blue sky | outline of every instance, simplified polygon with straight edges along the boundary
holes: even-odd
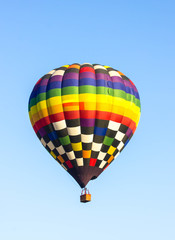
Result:
[[[0,18],[1,37],[0,42],[1,52],[0,56],[1,86],[1,123],[0,194],[0,239],[7,240],[37,239],[48,240],[62,239],[64,240],[73,239],[145,240],[166,239],[175,240],[175,174],[174,139],[175,131],[173,126],[175,117],[174,96],[175,28],[175,1],[150,0],[146,1],[71,1],[7,1],[1,1]],[[75,62],[83,63],[87,62],[108,65],[121,71],[134,82],[140,93],[142,108],[141,119],[137,130],[131,141],[124,150],[108,169],[97,179],[88,185],[92,195],[92,202],[88,204],[79,204],[80,187],[49,155],[39,142],[30,124],[28,113],[28,99],[34,85],[41,76],[56,67]]]

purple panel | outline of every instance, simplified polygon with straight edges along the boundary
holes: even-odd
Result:
[[[126,133],[126,134],[128,137],[129,138],[132,133],[132,131],[129,127]]]
[[[40,128],[38,131],[41,136],[42,137],[46,135],[47,134],[44,128]]]
[[[70,79],[78,79],[79,78],[79,74],[74,72],[66,73],[66,71],[63,77],[63,80]]]
[[[95,125],[95,119],[85,119],[81,118],[80,121],[80,125],[83,127],[94,127]]]

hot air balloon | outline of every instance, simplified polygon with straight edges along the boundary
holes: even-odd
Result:
[[[90,180],[96,179],[111,163],[121,152],[134,134],[140,118],[140,103],[139,94],[133,82],[122,73],[108,66],[104,66],[99,64],[91,64],[87,63],[83,64],[74,63],[76,64],[62,66],[51,71],[42,77],[35,85],[29,100],[29,115],[32,126],[36,134],[45,148],[52,156],[77,182],[81,188],[85,188],[82,192],[81,201],[86,202],[90,201],[90,195],[87,191],[86,186]]]

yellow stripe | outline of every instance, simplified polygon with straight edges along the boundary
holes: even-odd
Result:
[[[34,122],[32,116],[29,115],[32,126],[36,123]]]
[[[49,115],[55,114],[58,113],[63,112],[63,110],[62,105],[54,105],[56,106],[52,106],[48,108],[48,111]]]
[[[71,95],[66,95],[62,96],[62,103],[75,102],[79,102],[79,94],[69,94]]]
[[[33,105],[30,109],[30,111],[31,115],[32,115],[38,112],[37,107],[37,105]]]
[[[78,94],[74,94],[70,95],[62,96],[64,103],[73,102],[81,102],[88,101],[84,103],[84,109],[87,110],[94,110],[112,112],[118,114],[123,115],[131,119],[138,124],[140,116],[140,108],[134,104],[134,103],[121,98],[104,95],[84,94],[76,95]],[[62,104],[61,101],[61,97],[54,97],[47,100],[47,104],[46,105],[46,100],[41,101],[37,103],[37,105],[32,106],[30,111],[29,114],[30,116],[35,122],[43,117],[49,116],[48,115],[48,111],[50,113],[49,114],[53,114],[61,112],[63,112]],[[78,110],[80,106],[66,106],[63,111],[71,111]],[[39,118],[38,119],[37,112],[39,116]],[[96,100],[96,95],[97,97],[97,103]],[[80,100],[79,98],[78,96],[80,96]]]
[[[62,104],[62,101],[61,96],[55,96],[57,97],[52,97],[48,99],[47,100],[47,106],[50,107],[54,105]],[[44,101],[46,101],[45,99]]]
[[[96,110],[96,103],[92,102],[85,102],[84,105],[84,110]]]
[[[77,106],[65,106],[64,108],[64,112],[67,111],[74,111],[79,110],[79,105]]]
[[[37,103],[37,105],[32,106],[30,110],[32,114],[32,115],[38,111],[45,108],[60,104],[62,105],[62,101],[63,99],[63,103],[76,102],[84,102],[87,107],[87,109],[89,105],[94,107],[93,104],[97,102],[98,103],[112,103],[117,106],[126,105],[126,107],[131,107],[136,109],[138,109],[133,111],[139,112],[140,110],[140,108],[134,104],[134,103],[118,97],[113,97],[108,95],[100,94],[102,95],[88,94],[79,94],[81,95],[75,94],[70,94],[72,95],[68,95],[62,96],[62,100],[60,96],[54,97],[47,99],[47,103],[46,104],[46,100],[41,101]],[[92,110],[94,109],[90,109],[88,110]]]
[[[96,96],[98,95],[94,94],[84,93],[86,94],[79,94],[79,101],[82,102],[96,102]]]
[[[96,106],[96,110],[99,111],[111,112],[112,108],[112,104],[102,103],[97,103]]]
[[[40,117],[38,113],[35,113],[32,117],[34,123],[40,120]]]

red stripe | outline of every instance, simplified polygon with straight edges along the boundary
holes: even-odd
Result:
[[[97,159],[91,158],[90,161],[89,166],[95,166]]]
[[[110,112],[100,111],[96,111],[96,117],[97,119],[106,120],[110,120],[111,114]]]
[[[133,130],[133,134],[134,133],[136,129],[136,125],[132,120],[129,127]]]
[[[64,117],[64,113],[62,112],[55,114],[49,116],[51,121],[51,122],[55,122],[60,121],[66,119]]]
[[[42,78],[40,78],[35,85],[37,85],[41,82]]]
[[[109,121],[110,120],[121,123],[130,128],[133,132],[134,133],[136,129],[136,123],[129,118],[124,116],[113,113],[100,111],[81,110],[79,111],[70,111],[62,112],[55,114],[51,115],[41,119],[35,123],[33,127],[35,132],[38,132],[39,129],[53,122],[55,122],[60,121],[65,119],[68,120],[75,119],[79,119],[81,115],[82,120],[83,119],[90,119],[97,118],[95,119],[105,120]]]
[[[64,113],[62,112],[58,114],[54,114],[41,119],[35,123],[33,127],[35,132],[37,133],[39,129],[40,130],[42,127],[46,126],[51,123],[59,121],[64,120]]]
[[[69,120],[72,119],[76,119],[80,118],[80,112],[78,111],[65,111],[64,113],[65,119]]]
[[[69,120],[70,119],[77,119],[81,117],[83,119],[90,119],[94,118],[102,120],[106,120],[108,121],[110,120],[121,123],[129,127],[133,130],[136,129],[136,123],[129,118],[118,114],[107,112],[102,111],[86,110],[82,110],[78,111],[68,111],[64,112],[65,118],[65,119]]]
[[[135,86],[133,82],[129,79],[130,83],[134,86]]]
[[[121,123],[120,122],[122,121],[122,117],[124,116],[118,114],[112,113],[111,116],[111,120],[117,122]]]
[[[121,123],[125,125],[133,130],[136,129],[136,123],[134,121],[127,117],[120,115],[112,113],[111,116],[111,120],[117,122]]]
[[[36,134],[38,132],[39,128],[35,125],[34,124],[33,128]]]
[[[51,123],[49,117],[48,116],[46,117],[41,119],[34,124],[33,128],[36,129],[38,128],[38,130],[43,127]]]
[[[91,72],[95,74],[95,70],[91,67],[83,67],[80,69],[80,73],[85,72]]]
[[[88,119],[89,118],[90,119],[95,118],[96,114],[96,111],[94,110],[80,110],[80,117],[83,118]]]

